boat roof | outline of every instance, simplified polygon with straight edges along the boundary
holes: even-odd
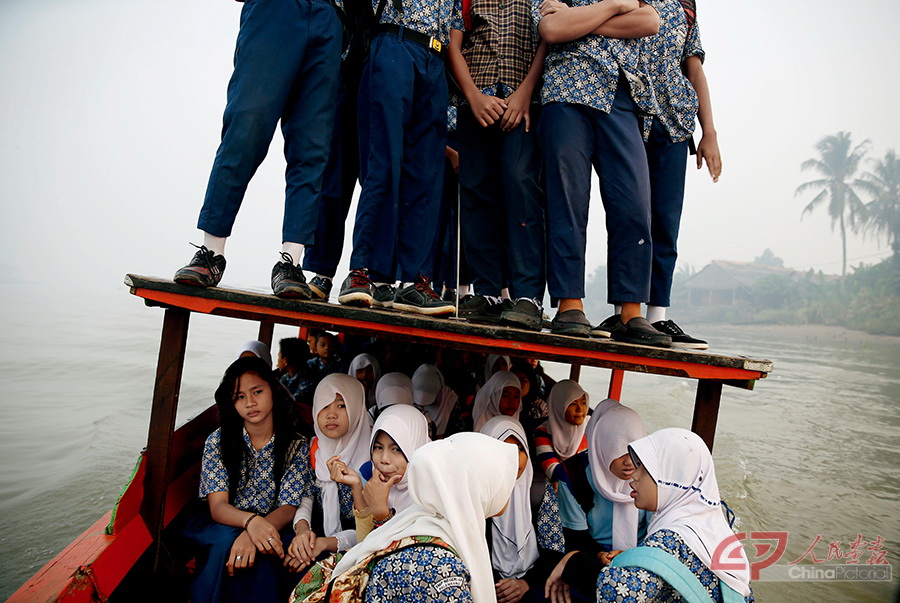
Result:
[[[390,310],[348,307],[332,303],[282,299],[268,293],[220,287],[203,289],[181,285],[166,279],[128,274],[124,280],[131,293],[144,299],[147,305],[182,309],[192,312],[256,321],[339,331],[444,347],[515,356],[524,356],[573,364],[697,379],[711,379],[751,390],[754,381],[764,378],[773,368],[772,361],[744,356],[629,344],[606,339],[580,338],[495,325],[484,325],[451,318],[437,318]]]

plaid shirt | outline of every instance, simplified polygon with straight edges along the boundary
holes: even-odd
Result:
[[[498,96],[507,96],[515,91],[528,74],[540,41],[531,19],[531,0],[473,0],[471,7],[472,30],[466,32],[462,46],[462,52],[475,85],[482,91],[496,91],[499,83],[502,92]]]
[[[698,103],[696,92],[680,67],[691,56],[698,56],[702,62],[705,56],[700,40],[698,24],[696,20],[689,31],[683,8],[679,0],[663,0],[656,5],[660,18],[660,30],[658,34],[644,39],[645,48],[642,54],[642,63],[650,78],[659,109],[658,117],[674,143],[689,139],[694,130]],[[649,136],[653,117],[649,115],[644,124],[645,141]]]

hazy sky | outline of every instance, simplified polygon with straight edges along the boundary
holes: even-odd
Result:
[[[201,241],[194,227],[217,143],[241,5],[227,0],[0,0],[0,242],[0,273],[6,279],[31,280],[40,275],[81,276],[100,288],[118,287],[125,271],[168,277],[193,254],[187,241]],[[808,198],[794,198],[795,186],[816,176],[798,169],[821,137],[846,129],[856,140],[871,139],[873,158],[900,144],[900,120],[896,115],[900,81],[894,74],[900,55],[900,4],[895,0],[862,0],[852,3],[824,0],[732,2],[700,0],[698,13],[724,166],[723,178],[713,186],[706,173],[691,170],[681,237],[681,260],[698,269],[713,258],[750,261],[769,247],[791,267],[840,271],[840,241],[824,213],[799,219]],[[268,157],[252,183],[226,252],[230,263],[224,282],[265,288],[279,246],[284,165],[279,134]],[[605,261],[605,235],[599,198],[593,205],[588,267]],[[889,254],[886,245],[851,237],[848,250],[851,260],[873,262]]]

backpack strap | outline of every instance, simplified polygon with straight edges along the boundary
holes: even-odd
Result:
[[[696,576],[679,560],[673,555],[655,547],[641,546],[625,551],[614,557],[610,565],[614,567],[639,567],[656,574],[678,592],[687,603],[715,603],[707,591]],[[720,579],[720,588],[724,603],[742,602],[744,598]]]
[[[687,22],[689,32],[693,27],[696,20],[696,0],[680,0]]]

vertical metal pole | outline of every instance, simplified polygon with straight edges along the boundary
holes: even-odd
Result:
[[[144,495],[140,512],[153,539],[154,571],[159,557],[159,538],[163,527],[167,491],[172,464],[171,453],[177,408],[183,370],[190,312],[179,308],[170,308],[165,311],[158,361],[145,459],[146,469],[144,484]]]
[[[574,381],[578,382],[581,372],[581,365],[573,363],[570,367],[570,373],[569,378]]]
[[[458,318],[459,302],[460,297],[459,290],[460,292],[461,239],[461,196],[459,184],[457,182],[457,200],[456,243],[456,277],[455,300],[455,312],[454,316]]]
[[[712,452],[722,389],[722,382],[710,380],[698,380],[698,387],[696,396],[691,430],[700,435]]]

